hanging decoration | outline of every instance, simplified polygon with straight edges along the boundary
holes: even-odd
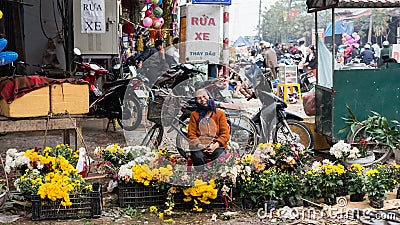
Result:
[[[124,23],[122,27],[122,29],[123,33],[131,35],[129,34],[133,34],[135,29],[134,30],[134,25],[130,23]]]

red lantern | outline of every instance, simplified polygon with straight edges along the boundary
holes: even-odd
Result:
[[[145,12],[145,17],[151,17],[149,16],[153,15],[153,7],[148,8]]]
[[[134,32],[134,26],[130,23],[125,23],[124,25],[123,23],[122,29],[123,33],[129,34],[133,34]]]

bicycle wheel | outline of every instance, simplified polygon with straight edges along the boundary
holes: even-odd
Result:
[[[186,118],[183,122],[184,124],[177,125],[179,130],[177,133],[176,140],[176,144],[177,150],[180,155],[186,159],[188,158],[188,152],[190,151],[189,147],[189,143],[186,137],[187,135],[187,129],[186,129],[188,122],[189,124],[189,118]],[[185,123],[186,125],[184,125]]]
[[[162,126],[158,124],[155,124],[149,131],[144,138],[141,144],[142,146],[146,146],[152,149],[158,149],[161,143],[163,138],[164,130]]]
[[[131,131],[135,130],[140,124],[142,119],[142,109],[138,100],[136,97],[130,95],[126,95],[123,101],[122,110],[122,118],[117,120],[119,124],[124,130]]]
[[[231,139],[230,137],[231,142],[235,142],[239,145],[239,149],[237,151],[240,157],[246,154],[253,154],[258,143],[257,138],[257,130],[255,125],[251,119],[245,116],[241,115],[233,115],[227,117],[228,122],[230,125],[230,131]]]
[[[380,145],[378,149],[374,149],[372,150],[375,156],[375,160],[372,162],[367,164],[363,164],[361,165],[365,167],[377,163],[383,163],[387,161],[390,157],[393,151],[389,146],[381,145]],[[368,136],[364,131],[365,126],[363,125],[359,125],[355,126],[354,132],[349,132],[347,139],[347,143],[354,144],[358,144],[360,140],[367,140]]]
[[[285,143],[290,142],[301,143],[307,149],[312,149],[313,147],[313,136],[310,130],[307,126],[300,122],[295,120],[287,120],[287,127],[283,121],[279,122],[276,127],[274,134],[273,139],[275,143]]]

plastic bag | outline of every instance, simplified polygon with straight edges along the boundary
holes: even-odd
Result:
[[[303,107],[305,112],[307,116],[315,116],[316,112],[315,97],[315,87],[310,90],[310,91],[303,95]]]

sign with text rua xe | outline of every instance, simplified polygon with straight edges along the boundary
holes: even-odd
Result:
[[[105,33],[106,31],[105,18],[105,1],[103,0],[81,0],[81,32],[84,33]]]
[[[211,63],[219,63],[220,53],[220,46],[219,42],[220,34],[221,7],[213,5],[188,5],[187,11],[186,30],[186,45],[185,56],[186,62],[191,62],[191,63],[208,61]]]

